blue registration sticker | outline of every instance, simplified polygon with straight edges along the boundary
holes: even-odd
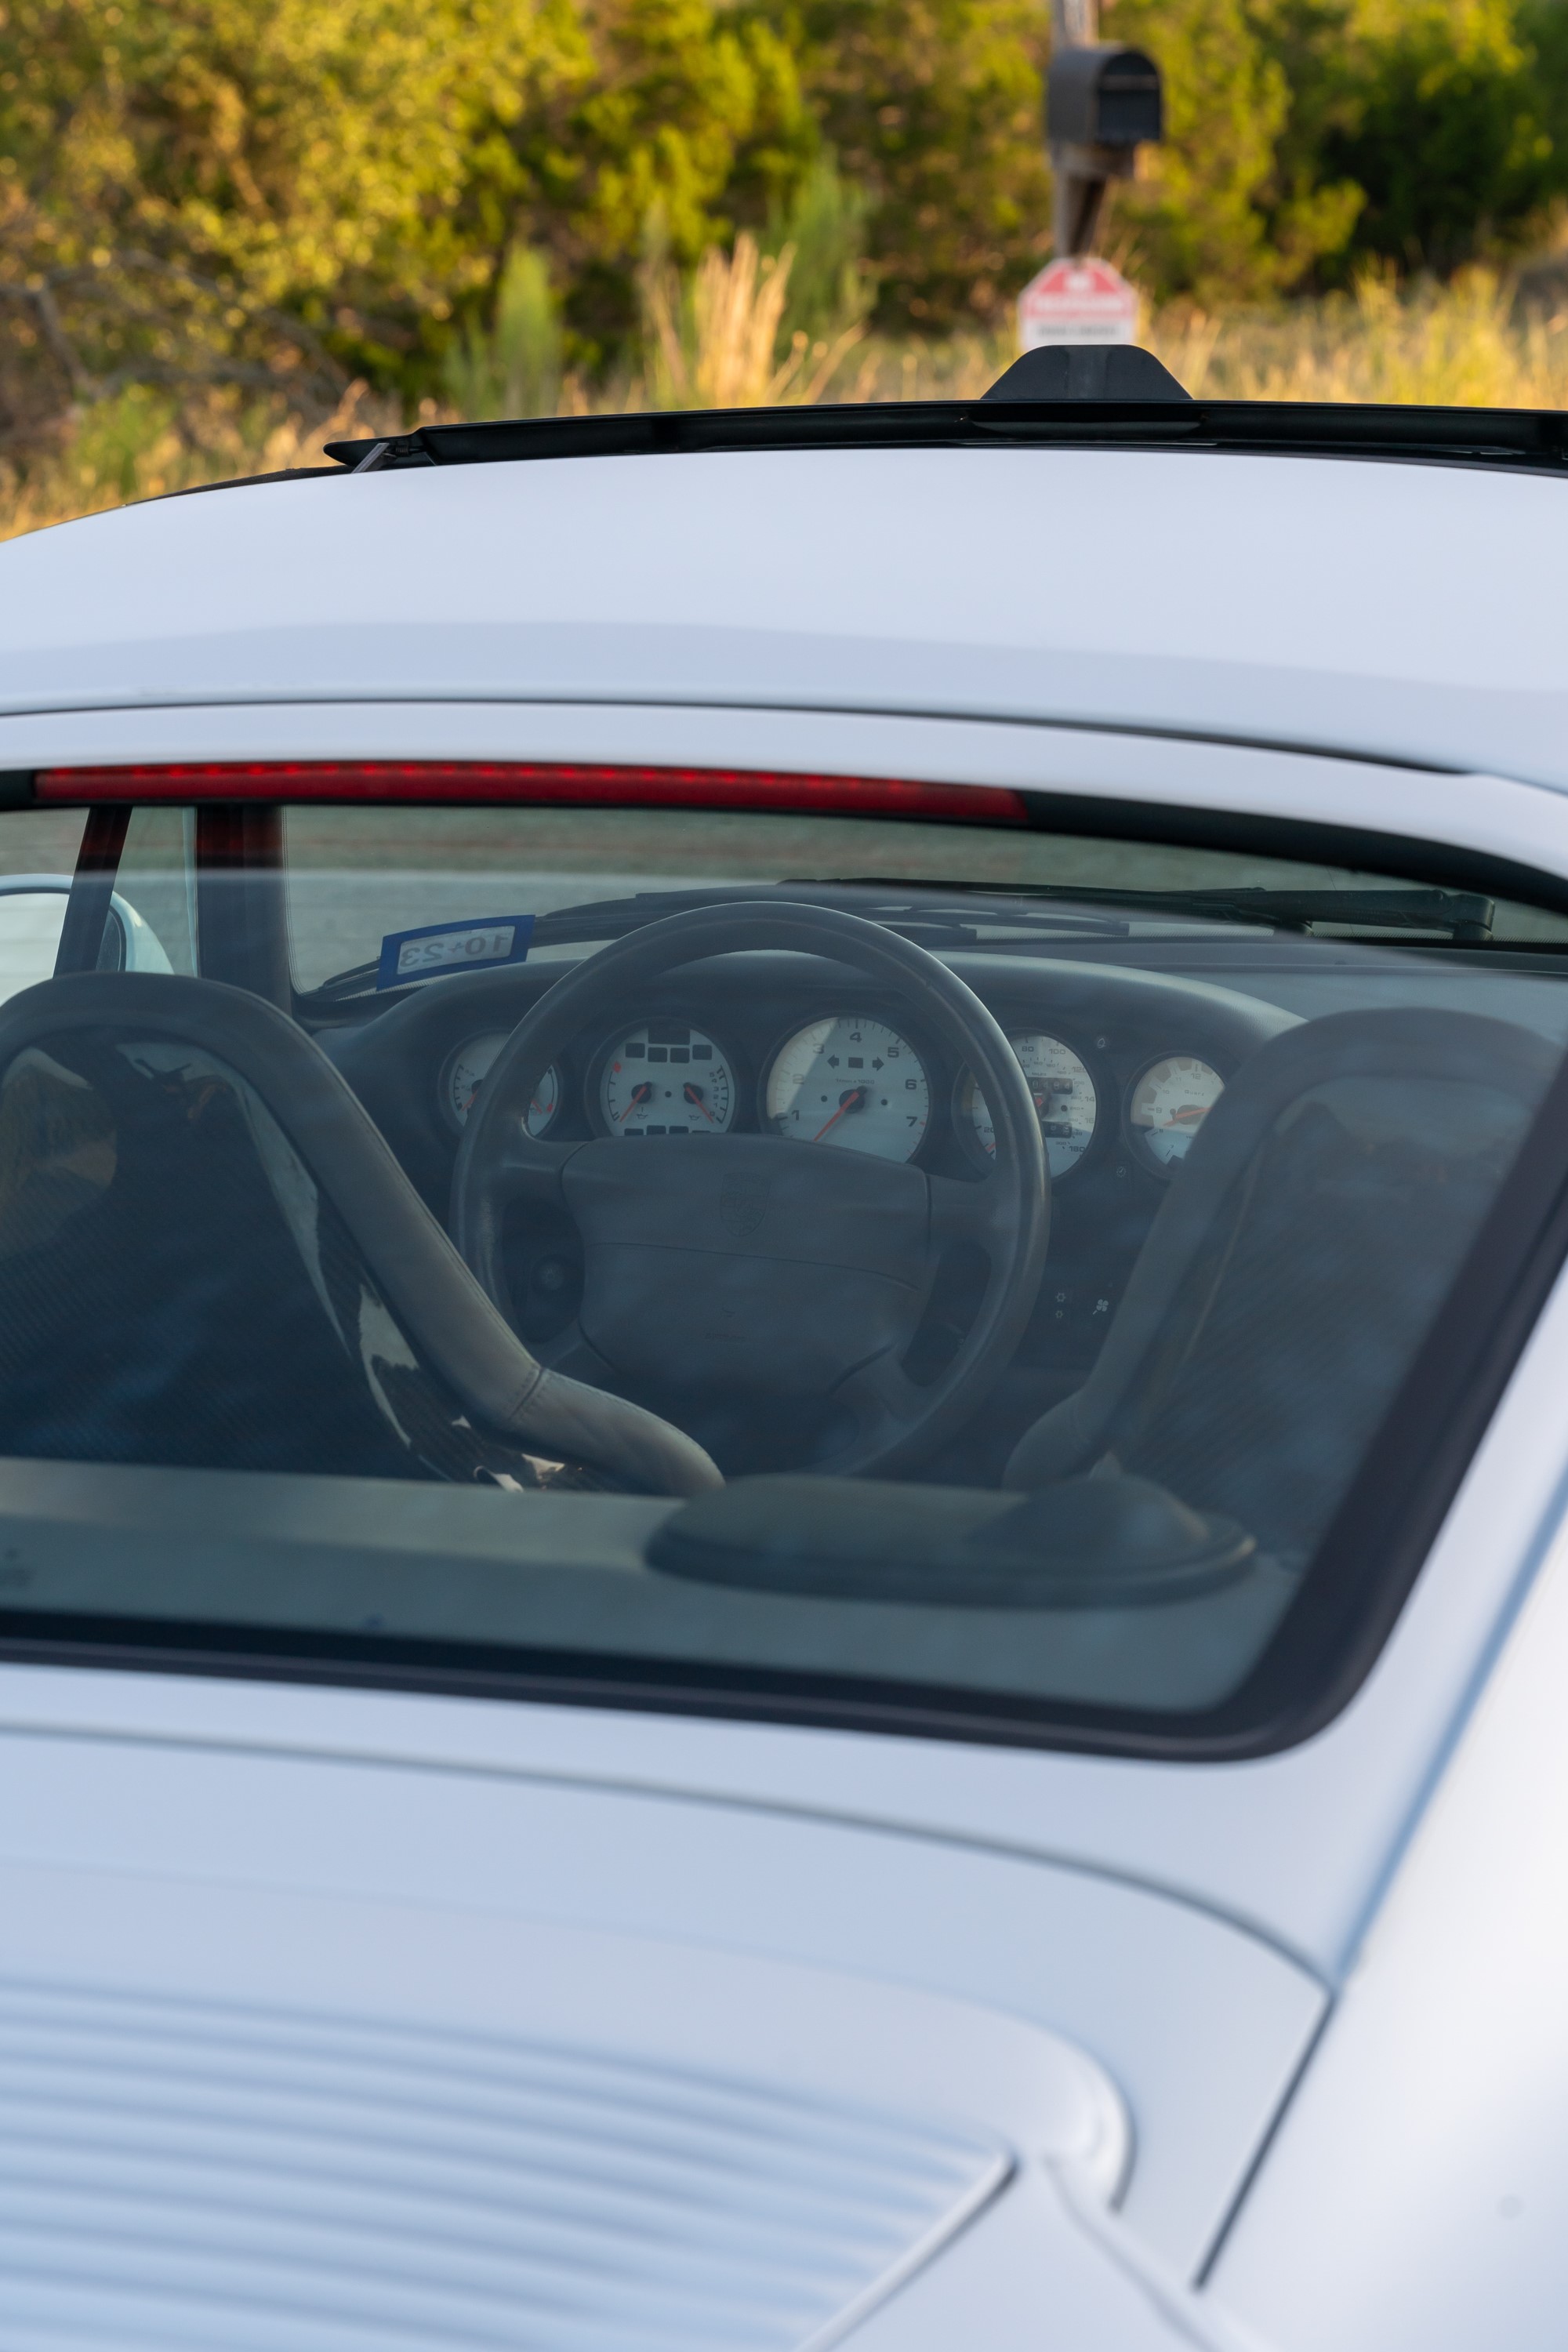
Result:
[[[531,914],[426,926],[388,935],[382,940],[375,987],[382,990],[454,971],[492,969],[525,961],[534,922]]]

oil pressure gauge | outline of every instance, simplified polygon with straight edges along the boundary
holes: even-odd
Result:
[[[1176,1055],[1163,1057],[1146,1069],[1134,1087],[1129,1101],[1128,1118],[1134,1144],[1148,1165],[1162,1174],[1170,1175],[1186,1156],[1199,1127],[1224,1090],[1224,1081],[1213,1067],[1197,1056]]]
[[[464,1042],[451,1056],[445,1070],[442,1091],[444,1108],[453,1126],[463,1128],[489,1071],[507,1042],[508,1032],[481,1034]],[[529,1134],[543,1138],[553,1125],[560,1108],[563,1088],[559,1070],[552,1063],[540,1079],[524,1116]]]

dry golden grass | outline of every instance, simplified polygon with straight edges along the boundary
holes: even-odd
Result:
[[[1390,279],[1368,278],[1352,294],[1265,312],[1217,316],[1172,310],[1148,320],[1143,338],[1194,394],[1225,397],[1568,408],[1568,309],[1522,310],[1511,281],[1478,269],[1446,286],[1399,289]],[[568,377],[559,401],[563,413],[672,406],[974,396],[994,381],[1014,354],[1009,337],[972,335],[936,343],[893,343],[850,326],[836,339],[777,351],[791,257],[769,262],[742,236],[731,257],[710,256],[687,290],[669,281],[648,288],[647,362],[641,374],[595,395]],[[81,412],[47,447],[0,463],[0,538],[203,482],[321,462],[323,442],[401,428],[405,420],[356,385],[330,419],[310,423],[275,407],[241,409],[215,400],[182,406],[167,394],[132,392]],[[435,421],[443,412],[426,403],[420,421]]]
[[[1514,284],[1489,271],[1475,269],[1443,288],[1426,287],[1401,292],[1389,278],[1365,278],[1353,294],[1264,315],[1221,318],[1168,315],[1156,320],[1149,342],[1192,393],[1212,397],[1552,408],[1568,406],[1568,309],[1521,310]]]

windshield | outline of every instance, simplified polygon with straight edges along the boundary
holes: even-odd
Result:
[[[1280,824],[1193,827],[996,789],[643,771],[321,771],[59,772],[0,824],[0,1633],[10,1644],[159,1660],[195,1650],[439,1684],[1196,1754],[1276,1743],[1321,1719],[1408,1580],[1465,1453],[1441,1434],[1533,1242],[1568,1019],[1568,914],[1553,884],[1292,836]]]

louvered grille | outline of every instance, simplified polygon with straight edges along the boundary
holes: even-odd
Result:
[[[683,2072],[618,2054],[379,2022],[14,1984],[0,1986],[0,2252],[6,2352],[220,2346],[232,2352],[413,2352],[440,2347],[549,2352],[694,2352],[702,2346],[790,2352],[825,2346],[1001,2185],[1010,2167],[1005,2149],[963,2132],[800,2097],[758,2083]]]

